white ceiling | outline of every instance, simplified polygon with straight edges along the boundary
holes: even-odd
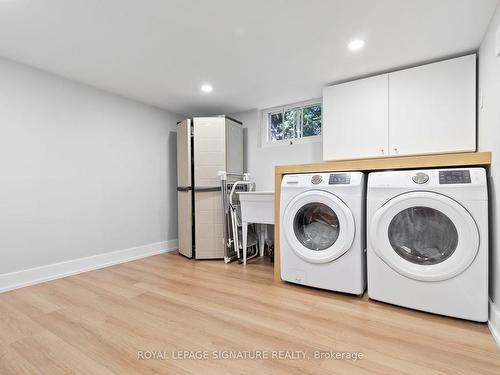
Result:
[[[0,55],[79,81],[179,113],[192,115],[230,113],[252,108],[261,108],[319,97],[323,86],[336,81],[474,50],[478,47],[498,0],[141,0],[0,0]],[[346,45],[353,37],[367,40],[365,49],[355,54],[347,50]],[[206,82],[213,83],[214,91],[208,95],[200,92],[200,85]]]

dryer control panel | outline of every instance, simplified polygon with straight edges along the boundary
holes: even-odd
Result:
[[[348,184],[350,184],[351,176],[351,174],[347,173],[342,173],[340,174],[330,174],[329,179],[329,185]]]
[[[468,184],[472,183],[471,182],[470,170],[446,170],[444,171],[439,171],[439,184],[464,184],[464,183]]]

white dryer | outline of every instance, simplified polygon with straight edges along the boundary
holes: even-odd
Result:
[[[406,307],[449,316],[484,322],[488,317],[488,204],[486,174],[483,168],[377,172],[369,174],[367,197],[367,227],[368,245],[367,254],[368,294],[370,298]]]
[[[366,261],[364,240],[365,176],[360,172],[349,172],[347,173],[325,173],[284,175],[282,181],[280,207],[281,207],[280,252],[281,278],[286,281],[329,290],[361,295],[366,288]]]

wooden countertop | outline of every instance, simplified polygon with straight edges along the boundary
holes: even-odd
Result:
[[[275,279],[280,280],[280,245],[279,241],[280,237],[280,197],[282,176],[285,174],[327,172],[344,171],[361,171],[368,172],[373,171],[403,169],[437,168],[450,167],[479,166],[487,166],[491,164],[491,152],[469,152],[467,153],[456,153],[429,155],[405,156],[386,157],[361,159],[330,161],[320,163],[308,164],[275,166],[275,216],[274,240],[275,246],[274,251],[274,269]]]

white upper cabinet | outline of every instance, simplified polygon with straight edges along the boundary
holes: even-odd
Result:
[[[476,54],[462,57],[394,72],[389,74],[389,140],[391,154],[414,154],[476,151]]]
[[[476,151],[476,54],[466,56],[327,87],[323,91],[323,160],[332,160],[387,156],[472,151]]]
[[[387,155],[388,145],[388,74],[381,75],[328,87],[323,90],[323,160],[377,157]]]

